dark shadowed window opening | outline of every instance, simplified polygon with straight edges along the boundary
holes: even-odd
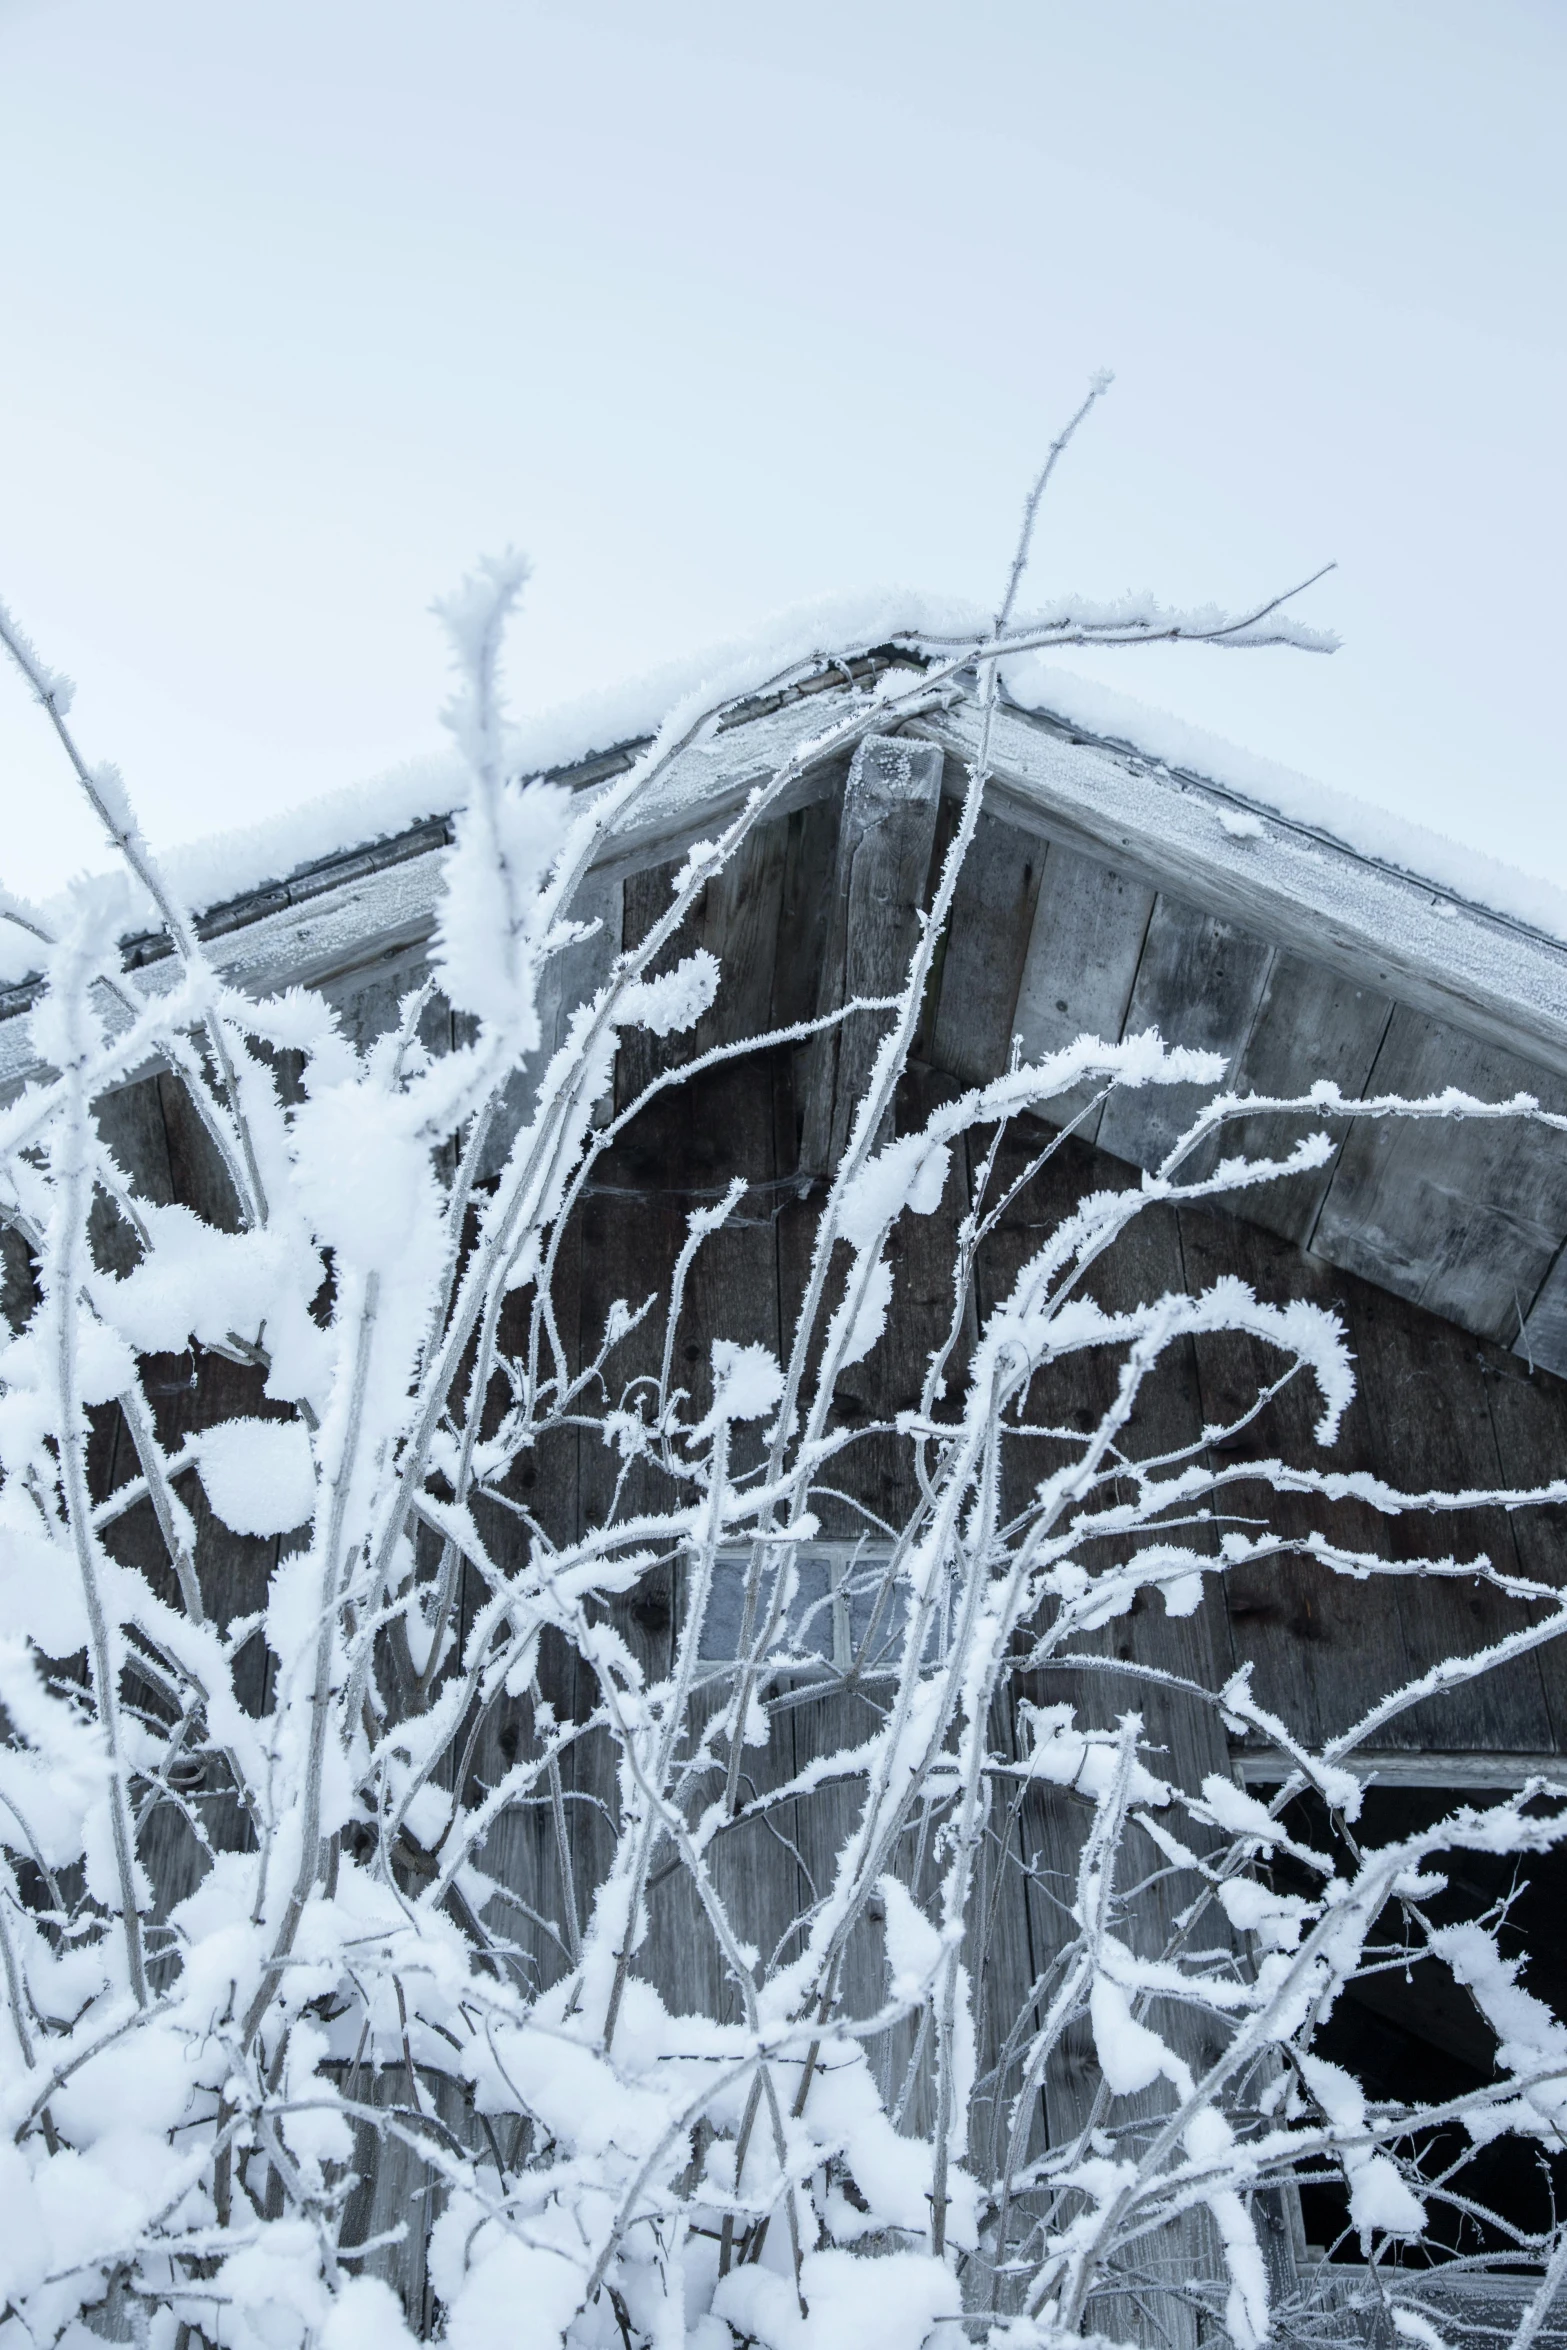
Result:
[[[1344,1988],[1316,2042],[1316,2053],[1352,2073],[1365,2088],[1369,2110],[1455,2100],[1503,2076],[1495,2061],[1496,2038],[1470,1994],[1435,1956],[1398,1956],[1417,1949],[1424,1935],[1394,1901],[1383,1912],[1366,1949],[1375,1968]],[[1539,2141],[1513,2135],[1476,2147],[1458,2122],[1412,2134],[1404,2143],[1429,2186],[1427,2241],[1387,2249],[1383,2257],[1396,2265],[1421,2268],[1456,2256],[1523,2272],[1539,2269],[1541,2259],[1527,2241],[1552,2227],[1567,2199],[1567,2149],[1554,2153]],[[1420,1911],[1433,1927],[1474,1919],[1496,1928],[1502,1955],[1523,1960],[1519,1983],[1559,2015],[1567,2015],[1567,1851],[1520,1858],[1458,1851],[1429,1864],[1447,1880],[1447,1891],[1421,1899]],[[1349,1837],[1378,1846],[1428,1827],[1462,1804],[1485,1805],[1487,1794],[1432,1786],[1371,1787],[1358,1822],[1348,1834],[1315,1796],[1293,1803],[1285,1817],[1293,1836],[1332,1856],[1346,1876],[1355,1864]],[[1353,2264],[1363,2257],[1342,2183],[1326,2179],[1300,2189],[1305,2242],[1317,2256]],[[1283,1857],[1272,1868],[1279,1889],[1306,1891],[1304,1870]]]

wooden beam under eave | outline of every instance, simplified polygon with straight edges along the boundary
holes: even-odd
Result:
[[[907,979],[928,884],[944,762],[939,746],[905,737],[871,736],[861,743],[845,786],[836,859],[829,895],[827,939],[817,996],[817,1013],[833,1012],[855,999],[897,995]],[[840,1162],[874,1058],[890,1022],[890,1014],[852,1013],[812,1042],[801,1059],[801,1172],[830,1174]]]

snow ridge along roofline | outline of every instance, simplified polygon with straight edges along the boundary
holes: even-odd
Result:
[[[305,860],[277,877],[220,899],[197,912],[195,927],[204,944],[374,875],[450,847],[454,834],[454,809],[416,819],[381,838],[359,842]],[[751,697],[721,719],[717,732],[722,735],[820,693],[870,681],[891,666],[914,666],[919,659],[906,648],[890,645],[841,659],[824,658],[818,674]],[[540,771],[544,779],[582,792],[625,772],[655,739],[651,732],[642,732]],[[150,927],[128,934],[121,942],[126,969],[141,970],[170,956],[172,945],[162,927]],[[36,972],[0,990],[0,1022],[25,1012],[38,998],[41,983]]]
[[[1025,830],[1065,839],[1199,904],[1552,1070],[1567,1076],[1567,944],[1515,914],[1496,911],[1192,767],[1173,765],[1124,738],[1098,733],[1047,707],[1030,708],[1008,696],[993,737],[996,812]],[[260,989],[349,969],[426,935],[434,916],[438,856],[452,838],[452,816],[438,812],[380,838],[306,860],[282,877],[210,904],[196,925],[205,940],[234,942],[220,958],[238,984]],[[810,675],[753,697],[726,716],[714,740],[688,753],[607,862],[629,868],[674,853],[810,732],[809,703],[921,659],[906,640],[836,661],[823,656]],[[0,991],[0,1088],[24,1078],[33,1060],[21,1019],[38,995],[36,978]],[[625,771],[652,738],[642,733],[544,771],[575,790],[589,790]],[[912,724],[960,762],[972,752],[978,728],[972,698],[959,691],[943,710]],[[151,974],[171,953],[164,932],[150,927],[125,939],[126,965]],[[799,796],[820,796],[820,775]]]
[[[1173,767],[1123,742],[1100,738],[1054,714],[1012,705],[997,717],[991,743],[997,811],[1022,828],[1064,839],[1264,938],[1339,970],[1354,981],[1447,1021],[1561,1075],[1567,1075],[1567,943],[1511,914],[1501,914],[1192,770]],[[971,753],[978,734],[972,704],[958,704],[919,727],[960,760]]]

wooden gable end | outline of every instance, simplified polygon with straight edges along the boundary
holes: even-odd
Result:
[[[1285,1093],[1330,1076],[1346,1093],[1464,1091],[1567,1109],[1567,950],[1467,907],[1442,912],[1432,891],[1264,817],[1262,834],[1223,828],[1223,796],[1013,713],[996,732],[996,771],[925,1006],[906,1114],[1003,1069],[1015,1038],[1031,1058],[1091,1030],[1112,1038],[1149,1028],[1229,1058],[1235,1089]],[[1242,1216],[1184,1207],[1148,1217],[1135,1277],[1151,1295],[1237,1273],[1265,1296],[1305,1295],[1335,1308],[1350,1327],[1362,1388],[1332,1459],[1408,1489],[1548,1482],[1567,1457],[1567,1360],[1567,1146],[1538,1126],[1338,1122],[1330,1165],[1247,1198]],[[726,973],[715,1008],[689,1036],[624,1039],[615,1089],[621,1108],[661,1069],[898,984],[953,823],[973,717],[962,702],[869,749],[852,788],[845,759],[815,768],[700,903],[669,956],[708,946]],[[812,1190],[843,1146],[844,1118],[880,1028],[863,1014],[831,1039],[755,1052],[664,1096],[628,1129],[581,1203],[564,1255],[581,1254],[578,1344],[588,1353],[616,1297],[641,1297],[665,1276],[691,1210],[743,1178],[746,1206],[712,1251],[688,1304],[696,1383],[710,1332],[775,1341],[809,1244]],[[1249,1662],[1259,1697],[1322,1735],[1437,1655],[1496,1638],[1504,1603],[1478,1586],[1355,1587],[1302,1563],[1264,1593],[1233,1579],[1222,1619],[1132,1628],[1162,1656],[1199,1639],[1185,1666],[1208,1684]],[[382,1031],[428,967],[444,824],[265,891],[208,926],[233,976],[258,991],[303,978],[323,986],[360,1042]],[[513,1081],[508,1130],[526,1119],[538,1072],[621,945],[645,935],[690,844],[823,724],[820,703],[806,697],[747,721],[693,754],[583,888],[577,915],[598,927],[550,965],[538,1061]],[[1549,1648],[1465,1693],[1398,1716],[1378,1743],[1388,1762],[1441,1752],[1451,1766],[1515,1776],[1531,1757],[1567,1751],[1567,1685]],[[1052,1201],[1023,1194],[1002,1224],[981,1296],[1002,1294],[1007,1249],[1041,1221],[1064,1180],[1114,1187],[1157,1162],[1198,1095],[1122,1092],[1088,1115],[1057,1161]],[[116,1146],[156,1192],[214,1212],[216,1175],[176,1088],[152,1071],[116,1098]],[[873,1355],[839,1409],[877,1423],[916,1397],[968,1172],[938,1215],[917,1229],[906,1278],[930,1299],[898,1325],[896,1360]],[[1545,1512],[1494,1513],[1409,1538],[1559,1581],[1567,1560]],[[1224,1394],[1245,1379],[1235,1337],[1190,1345],[1160,1404],[1184,1436],[1224,1417]],[[549,1473],[563,1532],[592,1512],[610,1464],[589,1459]],[[170,1411],[206,1411],[205,1385],[247,1375],[214,1363],[186,1399],[189,1369],[170,1369]],[[871,1509],[897,1449],[868,1436],[858,1501]],[[27,1074],[26,1021],[0,1021],[0,1078]],[[231,1614],[253,1607],[267,1568],[236,1548]],[[1304,1404],[1258,1431],[1264,1450],[1305,1442]],[[435,1050],[454,1040],[454,1022],[437,997],[423,1027]],[[1241,1128],[1245,1145],[1271,1139],[1260,1118]],[[575,779],[589,789],[613,761],[596,761]],[[1463,956],[1480,974],[1465,996]]]
[[[999,731],[997,778],[962,878],[895,1118],[905,1127],[1022,1052],[1148,1028],[1225,1055],[1239,1090],[1292,1091],[1328,1075],[1346,1092],[1465,1090],[1567,1106],[1567,1021],[1547,1018],[1563,950],[1463,909],[1427,919],[1482,969],[1472,1006],[1415,924],[1380,958],[1371,931],[1419,889],[1320,842],[1227,833],[1196,785],[1133,773],[1114,753],[1015,718]],[[675,1340],[681,1378],[705,1410],[715,1337],[780,1347],[803,1291],[822,1190],[880,1025],[861,1013],[827,1039],[724,1050],[897,987],[951,829],[969,738],[962,704],[862,757],[816,768],[695,905],[667,960],[705,946],[725,973],[713,1010],[686,1035],[626,1034],[603,1117],[626,1120],[556,1237],[555,1334],[572,1375],[594,1363],[615,1305],[666,1290],[694,1211],[743,1183],[740,1207],[695,1260]],[[1567,1457],[1567,1311],[1552,1304],[1567,1213],[1567,1151],[1538,1128],[1341,1124],[1330,1165],[1249,1201],[1246,1218],[1197,1204],[1158,1206],[1095,1276],[1108,1309],[1238,1276],[1269,1301],[1305,1296],[1342,1316],[1358,1367],[1359,1394],[1325,1457],[1298,1384],[1251,1424],[1231,1461],[1316,1458],[1409,1491],[1546,1483]],[[1215,1773],[1268,1784],[1282,1767],[1263,1739],[1230,1738],[1206,1695],[1249,1668],[1254,1697],[1315,1745],[1428,1668],[1492,1644],[1518,1616],[1477,1574],[1363,1582],[1304,1556],[1219,1577],[1189,1616],[1142,1601],[1087,1640],[1069,1670],[1015,1674],[992,1734],[1004,1770],[1023,1762],[1022,1698],[1105,1725],[1135,1706],[1188,1787]],[[903,1221],[892,1247],[901,1311],[834,1395],[833,1432],[850,1434],[821,1527],[822,1670],[785,1693],[768,1746],[747,1752],[745,1817],[714,1846],[713,1881],[764,1958],[782,1945],[854,1825],[860,1792],[829,1781],[772,1814],[765,1799],[812,1762],[862,1742],[878,1711],[835,1647],[836,1566],[915,1504],[910,1448],[893,1434],[948,1326],[956,1233],[983,1172],[984,1134],[961,1145],[935,1212]],[[215,952],[243,985],[321,984],[358,1042],[382,1034],[428,969],[444,826],[284,885],[213,926]],[[689,845],[821,719],[795,702],[708,746],[586,883],[576,913],[593,928],[550,966],[538,1063],[513,1081],[509,1130],[526,1119],[538,1070],[619,949],[648,935]],[[1082,1822],[1067,1791],[1019,1776],[983,1891],[979,2125],[1000,2140],[1020,2078],[1008,2031],[1052,1962]],[[575,1740],[553,1799],[503,1810],[478,1855],[518,1962],[542,1985],[570,1969],[584,1888],[601,1879],[618,1802],[614,1745],[602,1729]],[[1356,1766],[1414,1786],[1512,1785],[1567,1749],[1567,1657],[1551,1645],[1388,1718]],[[1019,1184],[977,1260],[976,1314],[997,1306],[1044,1231],[1082,1191],[1128,1185],[1167,1148],[1185,1103],[1119,1093],[1028,1177],[1046,1130],[1022,1122],[1000,1145],[993,1195]],[[1408,1561],[1444,1555],[1561,1583],[1567,1559],[1559,1517],[1534,1509],[1379,1521],[1359,1502],[1280,1498],[1259,1484],[1254,1505],[1283,1532]],[[590,1431],[561,1425],[472,1505],[489,1556],[504,1573],[638,1500],[617,1453]],[[179,1085],[150,1069],[105,1105],[104,1137],[151,1195],[229,1221],[225,1179]],[[1172,1347],[1126,1439],[1130,1458],[1160,1457],[1225,1424],[1259,1385],[1253,1340],[1229,1331]],[[653,1873],[638,1964],[679,2010],[729,2015],[734,1989],[683,1870]],[[495,1787],[533,1729],[532,1706],[586,1726],[598,1696],[583,1660],[547,1635],[535,1690],[494,1706],[461,1758],[475,1788]],[[263,1403],[259,1371],[214,1353],[161,1360],[147,1383],[162,1444]],[[651,1681],[668,1674],[684,1610],[684,1559],[672,1554],[608,1609]],[[257,1613],[284,1543],[225,1534],[194,1493],[220,1626]],[[1071,2136],[1094,2097],[1093,2053],[1080,2034],[1041,2080],[1026,2152]],[[392,2235],[435,2174],[408,2149],[365,2164],[354,2230]],[[1111,1372],[1087,1353],[1062,1358],[1031,1417],[1086,1430],[1104,1411]],[[144,1855],[165,1916],[206,1865],[182,1813],[165,1805],[148,1825]],[[432,2309],[422,2230],[369,2256],[420,2323]],[[840,1995],[855,2013],[875,2007],[886,1958],[870,1919],[849,1944]],[[111,1528],[111,1547],[161,1589],[171,1577],[145,1501]],[[92,1474],[101,1494],[135,1477],[130,1440],[114,1406],[97,1414]],[[616,1354],[617,1382],[657,1372],[662,1335],[649,1321]],[[217,1849],[244,1837],[238,1807],[211,1789],[203,1821]],[[1016,1503],[1048,1462],[1044,1437],[1011,1448]],[[27,1075],[26,1022],[0,1023],[0,1070]],[[436,995],[420,1031],[435,1052],[459,1041],[458,1022]],[[243,1650],[259,1711],[272,1667],[258,1629]],[[7,1249],[7,1310],[27,1310],[29,1267]],[[389,2103],[409,2093],[394,2065],[364,2090]],[[1196,2070],[1215,2055],[1187,2019],[1180,2047]],[[1174,1924],[1168,1885],[1150,1896],[1155,1941]],[[890,2079],[914,2054],[913,2025],[885,2051]],[[98,1240],[107,1258],[126,1238],[106,1216]],[[484,1595],[464,1565],[464,1621]],[[1211,1553],[1221,1534],[1210,1522],[1185,1537]],[[521,1300],[502,1348],[525,1343]],[[681,1086],[657,1081],[705,1058]]]

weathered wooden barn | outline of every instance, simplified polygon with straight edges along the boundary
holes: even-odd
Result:
[[[1567,1111],[1567,946],[1122,745],[1009,706],[995,723],[992,784],[928,996],[907,1108],[941,1096],[1088,1031],[1114,1038],[1148,1029],[1225,1055],[1237,1090],[1287,1094],[1329,1077],[1347,1093],[1530,1095]],[[1328,1165],[1248,1196],[1243,1210],[1158,1210],[1110,1276],[1147,1297],[1237,1272],[1265,1297],[1309,1296],[1347,1323],[1361,1383],[1332,1460],[1415,1490],[1548,1482],[1567,1461],[1567,1150],[1538,1126],[1345,1122]],[[700,1263],[688,1297],[684,1345],[698,1383],[712,1334],[777,1341],[803,1277],[818,1183],[835,1156],[871,1029],[862,1021],[833,1044],[757,1050],[660,1096],[616,1147],[581,1206],[564,1257],[569,1342],[589,1351],[615,1298],[644,1295],[678,1252],[691,1208],[743,1178],[746,1202]],[[979,723],[973,698],[960,691],[862,761],[852,790],[845,760],[815,767],[708,896],[691,929],[726,972],[716,1006],[692,1036],[624,1044],[615,1089],[627,1101],[661,1064],[898,984]],[[1213,1688],[1248,1661],[1260,1700],[1316,1741],[1437,1659],[1495,1638],[1500,1600],[1462,1582],[1363,1585],[1296,1561],[1286,1581],[1237,1574],[1190,1618],[1136,1612],[1107,1633],[1107,1663],[1151,1661]],[[202,928],[227,972],[257,992],[300,979],[322,985],[361,1038],[383,1028],[428,953],[448,823],[439,819],[321,862],[205,914]],[[599,931],[558,960],[548,1014],[556,1030],[620,942],[646,933],[689,846],[823,722],[823,706],[853,685],[831,670],[812,689],[750,707],[684,761],[582,894]],[[1511,1786],[1567,1754],[1567,1656],[1547,1645],[1493,1676],[1394,1718],[1369,1758],[1387,1803],[1419,1806],[1430,1790]],[[1132,1184],[1166,1149],[1195,1098],[1126,1091],[1093,1115],[1003,1219],[980,1271],[981,1296],[1000,1294],[1036,1229],[1079,1187]],[[821,1542],[822,1676],[792,1706],[794,1756],[843,1743],[865,1698],[834,1680],[848,1632],[833,1609],[835,1546],[900,1513],[904,1455],[875,1432],[848,1457],[849,1499]],[[962,1169],[943,1208],[904,1241],[907,1307],[896,1340],[858,1365],[835,1410],[874,1429],[917,1398],[927,1352],[943,1326]],[[1362,1985],[1340,2023],[1389,2095],[1413,2068],[1475,2068],[1485,2050],[1463,2003]],[[1034,1790],[1017,1825],[1025,1866],[988,1939],[986,2013],[1012,2015],[1037,1976],[1053,1930],[1042,1881],[1071,1846],[1065,1806]],[[204,1139],[170,1081],[151,1072],[117,1098],[116,1147],[163,1196],[224,1214]],[[1352,1502],[1334,1520],[1341,1538],[1503,1558],[1550,1582],[1567,1570],[1560,1522],[1537,1510],[1383,1527]],[[1145,1444],[1192,1440],[1255,1374],[1246,1339],[1193,1340],[1160,1386]],[[523,1471],[517,1501],[542,1524],[566,1532],[606,1504],[616,1469],[605,1448],[569,1437]],[[688,2002],[722,2002],[721,1972],[677,1881],[654,1890],[645,1966]],[[1140,1696],[1187,1771],[1277,1782],[1277,1754],[1224,1736],[1212,1714]],[[160,1403],[169,1434],[244,1406],[256,1374],[212,1356],[168,1362]],[[557,1863],[539,1820],[503,1820],[484,1867],[531,1900]],[[676,1596],[666,1576],[629,1596],[622,1627],[655,1663],[671,1641]],[[255,1608],[278,1546],[230,1536],[231,1586],[207,1602],[223,1618]],[[1306,1448],[1310,1407],[1289,1390],[1246,1435],[1260,1455]],[[756,1873],[758,1914],[793,1915],[797,1888],[767,1894],[765,1876],[797,1863],[760,1840],[729,1863]],[[26,1075],[26,988],[0,1000],[0,1086]],[[1279,2215],[1280,2262],[1307,2264],[1332,2230],[1311,2208]],[[636,745],[595,754],[559,778],[581,792],[624,769]],[[1542,1933],[1535,1987],[1567,1989],[1567,1965]],[[1082,1697],[1109,1721],[1126,1699],[1110,1670]],[[131,1515],[118,1538],[153,1562],[156,1532]],[[154,985],[166,943],[150,936],[129,950]],[[123,1434],[104,1421],[100,1473],[111,1484]],[[411,2306],[425,2290],[414,2251],[396,2272]],[[396,2209],[411,2180],[383,2174],[377,2204]],[[194,1858],[171,1830],[170,1885]],[[526,1534],[497,1513],[496,1552]],[[1081,1413],[1102,1406],[1085,1366]]]

